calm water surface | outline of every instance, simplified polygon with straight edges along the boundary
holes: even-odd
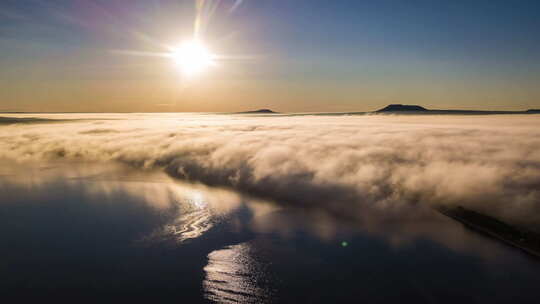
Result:
[[[428,218],[390,222],[381,226],[358,225],[355,221],[331,216],[322,211],[293,208],[243,196],[228,190],[181,183],[157,172],[139,172],[124,168],[100,167],[82,164],[56,164],[25,166],[6,164],[0,169],[0,293],[2,298],[13,300],[55,300],[59,302],[105,302],[109,301],[203,303],[321,303],[350,302],[479,303],[537,303],[537,290],[540,285],[540,263],[516,250],[467,230],[461,225],[435,213]]]

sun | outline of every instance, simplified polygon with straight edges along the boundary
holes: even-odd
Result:
[[[175,62],[186,76],[192,76],[200,74],[215,64],[216,57],[200,40],[190,40],[183,42],[180,46],[175,48],[171,51],[170,55]]]

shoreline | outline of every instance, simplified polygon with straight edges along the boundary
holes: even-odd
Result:
[[[454,208],[443,207],[435,209],[440,213],[461,223],[468,228],[472,230],[503,242],[504,243],[520,250],[535,258],[540,259],[540,234],[527,230],[509,225],[492,217],[460,207]]]

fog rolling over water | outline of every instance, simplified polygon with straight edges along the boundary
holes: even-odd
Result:
[[[479,298],[494,303],[512,301],[535,304],[537,283],[540,279],[539,264],[511,248],[477,234],[448,218],[419,205],[410,208],[401,217],[371,225],[332,213],[323,208],[276,203],[254,198],[235,191],[179,181],[155,169],[142,170],[122,165],[63,161],[27,164],[5,164],[0,175],[0,229],[2,256],[0,276],[2,297],[18,301],[52,298],[67,303],[84,293],[84,301],[93,302],[106,300],[159,301],[181,300],[191,303],[264,303],[308,301],[312,303],[347,302],[352,298],[367,302],[393,302],[404,299],[412,302],[473,303]],[[411,218],[413,209],[421,214]]]
[[[343,302],[376,302],[451,303],[504,302],[535,303],[540,271],[538,262],[510,247],[475,232],[433,210],[439,206],[463,206],[533,230],[540,228],[540,123],[536,116],[400,116],[380,115],[346,116],[222,115],[212,114],[13,114],[0,129],[0,231],[2,259],[0,266],[0,293],[16,301],[52,298],[68,302],[84,293],[89,302],[108,300],[157,301],[179,300],[190,303]]]
[[[497,116],[404,116],[382,115],[347,116],[305,116],[299,117],[268,115],[264,116],[196,114],[77,114],[21,115],[17,118],[48,119],[46,123],[27,123],[23,121],[0,127],[0,158],[4,161],[45,164],[51,161],[113,162],[143,169],[159,169],[178,179],[215,186],[222,186],[284,204],[321,209],[354,218],[369,227],[396,216],[422,217],[419,206],[447,205],[464,206],[537,231],[540,225],[540,120],[535,115]]]

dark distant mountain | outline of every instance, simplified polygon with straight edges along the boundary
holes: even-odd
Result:
[[[421,106],[417,105],[411,105],[395,104],[391,104],[387,106],[386,107],[376,111],[377,112],[413,112],[428,111],[427,109]]]
[[[241,112],[236,113],[238,114],[276,114],[279,112],[275,112],[269,109],[258,109],[260,110],[251,111]]]
[[[412,105],[392,104],[383,108],[371,113],[381,113],[404,114],[419,114],[458,115],[482,115],[505,114],[540,114],[540,109],[532,109],[525,111],[501,111],[479,110],[454,110],[432,109],[427,109],[421,106],[417,105]]]
[[[427,109],[421,106],[417,105],[391,104],[377,111],[369,112],[318,112],[312,113],[308,112],[302,113],[292,113],[287,116],[341,116],[364,115],[378,114],[385,115],[383,114],[400,115],[513,115],[535,115],[540,114],[540,109],[532,109],[520,111],[505,111],[483,110],[455,110],[433,109]],[[262,113],[258,112],[267,110],[259,110],[260,111],[245,112],[243,113]]]

